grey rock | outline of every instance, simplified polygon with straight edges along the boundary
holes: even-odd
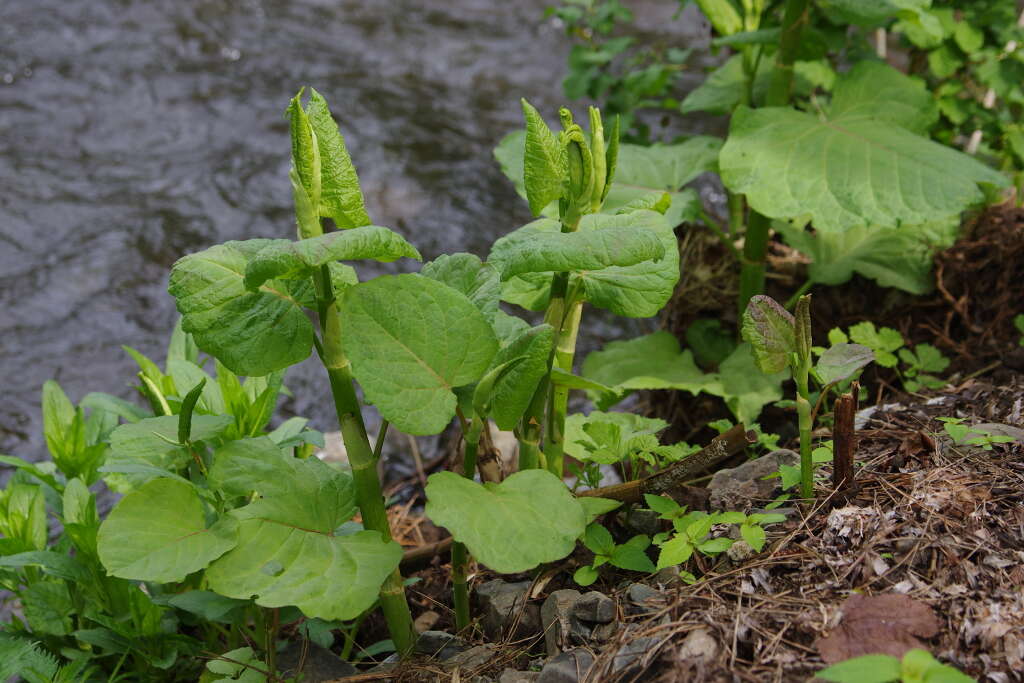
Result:
[[[639,637],[631,640],[618,649],[612,659],[612,672],[622,678],[628,679],[642,673],[653,660],[653,656],[645,661],[645,656],[657,647],[664,640],[652,637]]]
[[[526,581],[511,583],[496,579],[487,582],[478,587],[475,592],[481,615],[481,626],[489,639],[497,641],[508,635],[521,637],[532,636],[541,628],[540,610],[537,605],[528,602],[528,593],[532,582]],[[511,634],[510,629],[518,620],[518,626],[515,630],[515,634]]]
[[[575,603],[580,597],[580,593],[572,589],[564,589],[552,592],[545,601],[541,609],[541,622],[544,633],[546,650],[549,656],[557,655],[561,650],[569,646],[571,642],[580,643],[585,641],[589,635],[589,630],[574,616],[573,611]]]
[[[664,594],[659,591],[641,583],[632,583],[627,590],[627,597],[631,605],[628,611],[632,614],[642,614],[656,611],[664,602]]]
[[[495,645],[477,645],[457,654],[444,662],[442,667],[447,671],[451,671],[458,667],[462,669],[471,670],[486,667],[498,655],[498,649]]]
[[[684,660],[700,658],[706,660],[711,660],[717,655],[719,648],[718,643],[707,629],[703,628],[697,628],[689,633],[680,645],[677,651],[677,659]]]
[[[615,602],[611,598],[597,591],[591,591],[578,598],[573,607],[573,615],[581,621],[595,623],[607,623],[612,621],[616,615]]]
[[[598,642],[606,642],[610,641],[618,634],[620,627],[618,623],[613,621],[613,622],[598,625],[594,627],[591,633],[591,640]]]
[[[428,655],[442,661],[448,660],[469,649],[468,645],[456,636],[442,631],[424,631],[418,638],[414,646],[415,653]]]
[[[659,513],[652,510],[636,505],[630,507],[623,515],[625,527],[636,534],[644,534],[650,536],[657,534],[662,530],[662,521],[659,517]]]
[[[667,587],[675,585],[680,580],[680,569],[676,564],[663,568],[656,573],[654,579],[657,584]]]
[[[765,480],[764,477],[776,472],[781,464],[795,466],[799,464],[799,454],[789,449],[780,449],[735,468],[720,470],[714,474],[708,487],[710,491],[710,504],[713,509],[736,510],[744,510],[758,503],[771,499],[780,481],[776,478]]]
[[[558,654],[551,658],[544,666],[536,683],[578,683],[586,680],[587,674],[594,662],[594,657],[589,651],[579,648]]]
[[[298,677],[300,672],[299,667],[300,661],[302,665],[301,671],[302,680],[312,683],[317,683],[333,680],[358,673],[355,667],[341,659],[331,651],[309,641],[304,653],[304,643],[300,641],[291,641],[285,650],[279,653],[277,661],[280,673],[285,677]]]
[[[499,677],[497,683],[536,683],[540,675],[540,672],[526,671],[519,671],[512,669],[505,669]]]

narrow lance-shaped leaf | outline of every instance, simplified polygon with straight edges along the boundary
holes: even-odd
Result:
[[[764,295],[757,295],[752,297],[743,316],[742,333],[743,339],[751,344],[758,367],[767,374],[777,373],[785,369],[789,362],[789,356],[797,351],[794,317],[772,298]]]
[[[286,114],[289,119],[293,169],[297,177],[299,184],[305,191],[306,195],[314,206],[319,202],[321,191],[321,168],[319,151],[309,119],[301,104],[302,89],[290,101]]]
[[[465,295],[437,281],[418,275],[382,276],[349,288],[340,301],[340,309],[345,323],[341,344],[352,363],[353,373],[363,388],[366,396],[395,427],[409,434],[431,434],[441,432],[455,414],[456,400],[453,388],[477,382],[487,369],[498,347],[492,328],[484,316]]]
[[[245,287],[250,290],[256,289],[268,280],[277,279],[293,279],[307,277],[322,265],[336,261],[370,259],[382,262],[389,262],[405,257],[420,259],[420,253],[402,237],[386,227],[368,225],[350,230],[333,232],[317,237],[297,241],[281,240],[271,240],[250,259],[245,270]]]
[[[526,125],[526,132],[523,171],[523,181],[531,212],[537,216],[549,204],[562,196],[568,169],[565,150],[559,139],[551,130],[535,108],[524,99],[521,102]]]
[[[236,544],[237,522],[231,518],[225,518],[208,529],[200,499],[191,484],[159,477],[127,495],[111,512],[100,528],[98,536],[98,550],[101,561],[111,575],[134,580],[161,582],[183,581],[187,575],[206,567]]]
[[[513,474],[500,484],[479,484],[450,472],[436,473],[429,478],[426,490],[428,500],[426,513],[434,523],[448,528],[455,540],[465,544],[475,558],[494,571],[509,573],[527,571],[542,563],[558,560],[569,554],[585,527],[585,516],[582,508],[558,477],[545,470],[534,469]]]
[[[179,414],[178,439],[178,443],[185,444],[190,441],[191,427],[193,412],[208,378],[203,377],[189,392],[182,402]]]

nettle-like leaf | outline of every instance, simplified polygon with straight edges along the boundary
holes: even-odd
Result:
[[[871,348],[874,352],[876,362],[883,367],[891,368],[897,366],[898,360],[894,352],[904,346],[904,339],[899,331],[888,327],[883,327],[876,329],[874,323],[866,321],[854,325],[849,328],[850,339],[854,342]]]
[[[409,434],[434,434],[442,431],[455,414],[456,397],[452,389],[479,381],[499,347],[493,330],[481,311],[463,294],[440,282],[420,275],[408,274],[382,277],[348,288],[338,305],[345,322],[341,344],[352,363],[353,373],[362,386],[368,401],[375,404],[383,416],[397,428]]]
[[[352,228],[367,225],[371,222],[366,212],[356,170],[350,158],[342,135],[330,112],[326,100],[312,88],[307,112],[310,125],[316,135],[321,171],[320,215],[332,218],[339,228]]]
[[[184,580],[189,574],[205,568],[213,561],[235,546],[238,526],[234,518],[225,518],[208,528],[202,504],[194,487],[178,480],[156,478],[124,497],[112,511],[100,527],[97,540],[100,560],[111,575],[127,579],[168,583]]]
[[[627,317],[649,317],[657,314],[669,299],[679,276],[678,245],[672,228],[662,215],[651,211],[637,211],[632,213],[612,216],[601,214],[585,215],[576,234],[614,229],[654,232],[663,247],[663,256],[658,260],[649,259],[626,266],[613,266],[576,273],[572,278],[582,286],[584,299],[593,305]],[[551,280],[550,272],[522,273],[503,282],[502,299],[532,310],[540,310],[546,306]],[[508,255],[530,250],[529,244],[543,234],[551,233],[560,234],[559,222],[541,218],[495,241],[488,259],[501,270]]]
[[[623,143],[619,145],[614,176],[602,208],[602,213],[615,214],[637,201],[646,201],[653,197],[660,199],[663,193],[668,193],[672,203],[664,213],[671,228],[684,221],[695,221],[700,205],[700,199],[693,190],[683,187],[704,172],[717,170],[717,158],[723,140],[709,136],[697,136],[683,142],[671,145],[640,146]],[[524,181],[524,163],[523,154],[526,132],[522,130],[508,134],[493,151],[503,172],[514,184],[517,191],[524,199],[528,197]],[[552,219],[559,217],[556,196],[537,212]]]
[[[568,165],[565,148],[543,119],[537,110],[523,98],[521,102],[526,125],[522,147],[522,172],[513,182],[522,182],[525,195],[528,199],[531,211],[535,215],[539,215],[548,204],[562,197],[568,171]]]
[[[757,365],[764,373],[770,374],[780,372],[788,366],[790,355],[797,351],[794,317],[772,298],[764,295],[756,295],[751,298],[743,315],[742,338],[751,345]]]
[[[378,532],[362,531],[348,535],[335,535],[335,531],[354,514],[355,506],[351,475],[337,471],[315,458],[300,460],[285,455],[263,437],[218,451],[210,477],[231,492],[254,491],[261,496],[246,506],[229,513],[238,523],[238,545],[211,565],[205,574],[211,588],[220,594],[237,599],[255,598],[258,605],[267,607],[296,606],[309,617],[329,620],[354,618],[373,605],[381,585],[401,560],[401,547],[392,541],[385,542]]]
[[[595,439],[602,440],[608,436],[613,436],[618,445],[643,436],[652,436],[665,429],[669,424],[663,420],[645,417],[632,413],[593,411],[588,415],[577,413],[571,414],[566,419],[564,435],[564,447],[567,454],[580,461],[592,460],[612,462],[617,462],[626,453],[603,451],[595,455],[594,449],[584,444],[594,444]]]
[[[515,473],[499,484],[489,483],[479,484],[451,472],[442,472],[430,476],[426,489],[427,501],[426,513],[433,522],[448,529],[456,541],[464,543],[477,560],[491,569],[501,573],[515,573],[529,570],[542,563],[559,560],[572,552],[577,538],[584,532],[586,520],[583,509],[559,478],[546,470],[535,469]]]
[[[347,230],[329,233],[316,237],[297,241],[283,240],[271,240],[250,259],[245,269],[244,284],[248,290],[255,290],[269,280],[278,279],[299,279],[308,277],[322,266],[335,261],[371,259],[381,262],[390,262],[405,257],[421,259],[419,252],[402,237],[386,227],[367,225]]]
[[[815,367],[815,371],[822,382],[826,384],[843,381],[874,360],[874,352],[866,346],[845,343],[833,345],[822,354]]]
[[[466,253],[444,254],[423,266],[420,272],[423,276],[439,281],[466,295],[481,311],[492,324],[498,313],[501,291],[501,284],[498,271],[490,264],[483,263],[476,255]]]
[[[834,95],[844,105],[824,119],[788,108],[738,109],[732,119],[729,137],[719,157],[722,180],[731,191],[745,194],[752,208],[773,219],[809,215],[816,230],[839,231],[867,224],[882,227],[924,223],[954,215],[985,198],[979,183],[1006,186],[1005,177],[969,156],[914,134],[886,117],[880,104],[855,106],[857,92],[870,92],[874,68],[856,70],[840,79]],[[905,112],[894,117],[906,124]]]
[[[311,350],[314,331],[300,301],[310,296],[311,284],[302,283],[296,287],[282,281],[266,281],[253,292],[245,287],[244,280],[249,260],[272,241],[259,239],[240,242],[227,242],[178,260],[172,268],[168,291],[176,300],[177,307],[182,316],[182,328],[193,335],[198,346],[217,358],[238,375],[265,375],[304,360]]]
[[[856,273],[874,280],[884,287],[895,287],[914,294],[925,294],[933,288],[931,273],[934,251],[951,246],[959,232],[959,216],[955,216],[921,225],[906,225],[895,228],[879,228],[871,226],[852,227],[844,232],[808,232],[802,227],[778,220],[773,225],[782,235],[787,243],[809,257],[808,279],[817,284],[838,285],[846,282]]]

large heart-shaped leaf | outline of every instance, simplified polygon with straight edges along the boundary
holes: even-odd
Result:
[[[295,279],[307,277],[321,266],[336,261],[370,259],[382,262],[389,262],[405,257],[420,259],[419,252],[402,237],[386,227],[367,225],[353,229],[329,233],[316,237],[297,241],[283,240],[271,240],[248,262],[245,272],[244,284],[250,290],[257,289],[269,279]]]
[[[611,266],[597,270],[587,270],[574,275],[582,286],[585,299],[594,305],[628,317],[649,317],[657,314],[669,299],[679,276],[678,246],[672,226],[658,212],[642,210],[615,216],[596,214],[584,216],[580,223],[579,232],[600,231],[610,228],[624,228],[636,230],[647,230],[656,234],[664,249],[664,256],[659,260],[647,260],[628,266]],[[533,310],[546,307],[551,278],[549,273],[525,273],[503,282],[502,299]],[[495,241],[489,260],[500,268],[507,254],[513,253],[546,233],[557,233],[561,230],[557,221],[541,218]]]
[[[809,257],[808,277],[814,284],[837,285],[846,282],[856,273],[875,280],[883,287],[895,287],[914,294],[925,294],[933,288],[931,273],[934,251],[951,245],[959,233],[959,216],[915,226],[906,225],[896,228],[854,227],[842,232],[809,232],[802,227],[782,221],[775,221],[774,226],[782,235],[787,243]]]
[[[498,271],[490,264],[483,263],[477,256],[467,253],[443,254],[433,261],[423,265],[421,271],[422,275],[439,281],[466,295],[481,311],[488,320],[493,322],[498,313],[501,290],[501,284]]]
[[[291,283],[271,280],[263,283],[253,292],[245,288],[244,279],[248,263],[270,240],[259,239],[240,242],[228,242],[180,259],[172,268],[168,291],[175,297],[184,330],[193,334],[198,346],[213,355],[238,375],[265,375],[299,362],[308,356],[312,346],[313,328],[302,306],[303,298],[308,299],[311,283]]]
[[[329,620],[353,618],[373,605],[382,582],[397,566],[403,553],[396,542],[384,542],[378,532],[364,531],[340,537],[334,531],[353,514],[355,508],[351,476],[335,470],[315,458],[299,460],[284,455],[275,447],[258,440],[237,447],[218,451],[210,477],[232,491],[254,490],[263,496],[230,514],[238,523],[238,545],[210,566],[206,573],[211,588],[223,595],[244,600],[255,596],[256,603],[268,607],[294,605],[310,617]],[[268,461],[255,473],[251,466],[264,457]]]
[[[201,501],[193,486],[177,480],[156,478],[124,497],[112,511],[100,527],[97,540],[100,560],[111,575],[127,579],[169,583],[183,580],[190,574],[203,568],[235,546],[238,524],[233,518],[227,517],[208,528]]]
[[[465,295],[438,281],[418,275],[408,274],[382,277],[348,288],[339,304],[344,321],[342,345],[352,363],[353,373],[362,386],[366,396],[395,427],[409,434],[433,434],[442,431],[455,414],[456,398],[451,389],[478,381],[488,367],[498,347],[492,328],[483,314]]]
[[[922,80],[908,76],[882,62],[866,61],[857,64],[844,76],[832,99],[829,111],[831,118],[850,118],[866,116],[891,122],[918,134],[925,134],[938,119],[939,112],[935,99]]]
[[[513,474],[500,484],[479,484],[449,471],[430,475],[426,489],[427,501],[426,512],[433,522],[448,529],[456,541],[464,543],[476,559],[491,569],[501,573],[515,573],[529,570],[542,563],[558,560],[572,552],[576,540],[585,530],[585,516],[582,508],[559,478],[548,471],[534,469]]]
[[[810,215],[815,229],[840,231],[867,224],[882,227],[924,223],[956,214],[985,198],[978,184],[1006,185],[1005,177],[972,158],[953,149],[924,139],[891,120],[920,125],[903,112],[888,119],[866,80],[876,71],[871,67],[841,78],[834,95],[841,105],[828,119],[786,108],[738,109],[732,120],[729,137],[718,159],[724,184],[732,191],[745,194],[752,208],[774,219]],[[868,102],[858,107],[858,94]]]

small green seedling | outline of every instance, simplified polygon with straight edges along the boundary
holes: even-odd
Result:
[[[939,389],[945,385],[945,381],[935,375],[948,369],[950,362],[934,345],[924,343],[915,345],[911,350],[900,332],[892,328],[886,327],[876,328],[872,322],[866,321],[849,327],[848,334],[836,327],[829,332],[830,343],[835,344],[851,341],[868,347],[873,351],[876,363],[882,367],[894,369],[899,376],[905,390],[912,393],[924,388]]]
[[[900,659],[890,655],[866,655],[846,660],[831,666],[817,673],[816,677],[836,683],[973,683],[973,679],[951,666],[940,663],[927,651],[920,649],[911,649]]]
[[[823,391],[848,378],[877,357],[865,344],[835,343],[823,353],[812,370],[812,354],[810,308],[810,295],[801,296],[797,303],[795,317],[770,297],[759,295],[751,298],[744,314],[742,330],[743,338],[750,343],[757,366],[763,373],[772,374],[789,369],[796,383],[797,391],[796,402],[799,419],[801,458],[801,497],[813,498],[812,409],[809,381],[812,377],[821,384]]]
[[[584,535],[584,545],[595,554],[594,563],[579,568],[574,575],[574,581],[581,586],[589,586],[597,580],[599,567],[605,564],[610,564],[621,569],[649,573],[653,573],[657,569],[645,552],[651,544],[651,539],[645,535],[636,535],[622,544],[616,544],[612,536],[605,527],[597,523],[593,523],[588,526]]]
[[[1013,323],[1015,327],[1022,336],[1020,338],[1018,342],[1020,346],[1024,347],[1024,314],[1019,314],[1014,317]]]
[[[1016,440],[1013,436],[992,433],[988,430],[964,424],[964,418],[948,417],[937,417],[936,419],[944,423],[944,429],[956,445],[966,445],[979,447],[990,452],[995,444],[1010,443]],[[968,438],[971,433],[976,435]]]

